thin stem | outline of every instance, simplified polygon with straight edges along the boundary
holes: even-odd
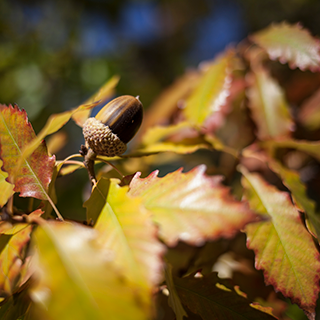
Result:
[[[31,197],[29,200],[28,209],[29,212],[32,212],[33,210],[34,198]]]
[[[13,194],[9,199],[7,203],[7,212],[11,215],[13,215]]]
[[[63,163],[63,165],[68,164],[66,165],[73,164],[78,165],[84,168],[85,168],[85,166],[83,162],[77,161],[67,161]]]
[[[47,199],[51,205],[55,212],[57,216],[60,221],[64,221],[63,217],[62,216],[59,212],[57,208],[49,196],[48,195]]]
[[[115,166],[110,162],[100,158],[97,158],[97,160],[99,160],[107,164],[117,171],[119,175],[123,178],[126,176]]]
[[[69,160],[70,159],[78,157],[80,158],[81,157],[82,159],[82,155],[78,154],[74,154],[72,155],[71,155],[64,159],[63,162],[65,162]]]
[[[82,162],[78,161],[70,161],[68,160],[76,157],[83,157],[79,154],[74,154],[70,156],[65,159],[61,162],[61,166],[60,166],[58,171],[57,174],[58,175],[63,165],[68,164],[76,164],[80,166],[85,167],[85,166]]]

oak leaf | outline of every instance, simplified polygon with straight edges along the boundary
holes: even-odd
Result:
[[[308,69],[312,71],[318,71],[320,68],[320,44],[319,40],[311,36],[308,30],[302,28],[300,24],[292,25],[285,22],[276,24],[275,23],[265,29],[254,34],[249,38],[266,50],[272,60],[278,59],[282,63],[288,63],[291,68],[299,67],[302,71]]]
[[[101,211],[94,228],[100,233],[97,240],[102,247],[106,249],[114,251],[114,264],[123,273],[123,277],[137,288],[137,294],[143,302],[149,304],[153,288],[162,278],[162,273],[163,263],[161,259],[164,252],[164,247],[157,238],[157,227],[153,224],[149,214],[142,205],[140,198],[134,198],[128,194],[128,186],[121,187],[117,184],[119,180],[113,179],[108,183],[106,179],[101,179],[98,183],[95,190],[90,199],[86,202],[87,212],[93,212],[92,216],[96,216],[98,207]],[[98,205],[96,209],[91,207]]]
[[[141,197],[144,205],[152,214],[152,218],[159,226],[159,232],[162,239],[170,246],[176,245],[179,240],[195,245],[200,245],[209,240],[217,239],[221,237],[228,238],[232,237],[249,222],[255,221],[256,215],[249,209],[245,203],[237,201],[231,196],[228,189],[221,184],[222,176],[209,177],[204,174],[206,167],[203,165],[195,168],[187,173],[183,173],[181,169],[169,174],[162,178],[157,177],[159,171],[155,171],[145,178],[140,178],[140,172],[135,175],[130,184],[130,194],[137,197]]]
[[[212,63],[208,63],[201,65],[203,73],[201,80],[190,96],[186,99],[184,111],[186,117],[189,122],[201,126],[208,116],[221,109],[230,93],[232,74],[232,62],[234,58],[234,51],[229,51],[224,55],[217,57]]]
[[[249,107],[252,111],[252,115],[257,127],[257,135],[259,139],[264,140],[278,138],[288,137],[293,129],[293,123],[289,111],[289,107],[283,91],[279,85],[269,74],[267,70],[262,67],[256,67],[254,71],[249,75],[248,79],[249,87],[247,91],[249,102]]]
[[[320,258],[319,253],[314,244],[312,237],[305,228],[300,218],[299,213],[290,200],[288,193],[278,191],[274,186],[270,185],[262,179],[259,175],[248,173],[246,169],[242,168],[242,172],[244,176],[242,183],[245,189],[245,195],[249,202],[252,209],[258,212],[269,220],[247,225],[245,229],[247,236],[247,247],[255,251],[255,268],[263,270],[265,281],[267,285],[271,284],[286,297],[290,298],[292,302],[298,304],[305,312],[310,319],[314,319],[316,302],[318,297],[319,289]]]
[[[62,222],[44,223],[33,233],[33,243],[36,250],[33,263],[35,276],[37,280],[36,285],[30,291],[30,295],[42,319],[59,319],[63,320],[76,319],[82,320],[93,319],[103,320],[104,319],[137,320],[150,318],[149,310],[139,300],[136,294],[136,288],[132,284],[128,284],[115,266],[113,260],[114,255],[112,251],[101,248],[97,241],[98,234],[94,229],[72,223]]]
[[[219,320],[232,319],[236,320],[241,319],[255,319],[268,320],[275,319],[270,313],[270,308],[258,307],[257,304],[251,305],[249,301],[244,294],[239,291],[238,288],[233,288],[230,281],[223,279],[219,279],[216,273],[212,273],[209,275],[197,277],[193,275],[182,278],[175,277],[174,280],[175,287],[183,304],[187,306],[194,313],[198,314],[204,319],[215,319]]]
[[[28,157],[24,158],[22,154],[23,148],[29,144],[36,136],[32,127],[28,121],[26,112],[16,107],[0,105],[0,134],[1,158],[3,162],[2,169],[8,173],[8,180],[15,185],[14,192],[20,192],[21,197],[34,197],[43,200],[48,200],[47,192],[49,183],[50,183],[55,163],[55,156],[49,157],[47,151],[45,142],[43,141],[38,145]]]

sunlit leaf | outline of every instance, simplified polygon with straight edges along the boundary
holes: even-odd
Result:
[[[188,70],[183,76],[178,79],[169,87],[163,91],[150,107],[146,110],[142,124],[133,142],[140,142],[142,137],[144,137],[146,130],[155,126],[167,123],[168,119],[171,115],[178,107],[178,103],[188,95],[195,87],[199,83],[200,77],[200,72],[192,70]]]
[[[225,55],[217,57],[213,62],[202,65],[203,69],[203,74],[199,83],[190,96],[186,101],[186,105],[184,110],[186,118],[190,122],[201,126],[208,116],[216,111],[220,110],[221,106],[226,102],[226,99],[230,93],[231,76],[232,68],[231,64],[234,57],[234,52],[228,51]]]
[[[181,122],[179,123],[174,125],[166,126],[155,126],[151,128],[147,131],[143,137],[142,143],[145,145],[152,145],[155,143],[165,140],[169,137],[182,131],[183,130],[191,130],[193,129],[189,122]]]
[[[285,137],[289,136],[293,128],[293,122],[289,113],[289,107],[285,99],[284,93],[279,85],[269,74],[267,70],[261,67],[257,67],[248,79],[249,85],[247,93],[249,100],[249,106],[252,112],[252,116],[257,126],[257,136],[262,140],[273,138]]]
[[[149,145],[141,149],[139,149],[132,154],[134,156],[140,156],[159,153],[164,152],[173,152],[179,154],[188,154],[193,153],[198,150],[201,149],[210,149],[210,146],[207,145],[203,143],[197,144],[176,143],[172,142],[158,142],[160,143],[155,143],[151,145]]]
[[[0,292],[11,294],[16,285],[21,267],[23,263],[26,245],[30,239],[30,234],[32,230],[32,226],[27,224],[20,224],[5,231],[7,232],[0,235]]]
[[[206,141],[210,143],[215,150],[222,151],[228,153],[232,155],[236,158],[239,156],[239,152],[237,150],[226,145],[220,140],[216,137],[211,135],[206,135],[205,138]]]
[[[302,70],[308,69],[312,71],[317,71],[320,67],[320,45],[319,40],[312,37],[308,31],[304,29],[298,24],[294,25],[290,25],[285,22],[277,24],[273,24],[267,28],[252,35],[251,39],[267,51],[271,59],[277,59],[282,63],[289,63],[290,68],[299,68]]]
[[[114,76],[106,82],[100,89],[82,104],[83,105],[89,105],[97,102],[98,101],[104,101],[109,98],[110,98],[113,93],[115,88],[119,82],[120,78],[119,76]],[[73,114],[72,118],[78,126],[82,127],[84,123],[88,118],[89,117],[91,112],[91,108],[89,109],[84,109],[80,111]]]
[[[117,184],[117,180],[111,180],[111,181],[105,204],[94,228],[100,232],[98,240],[102,246],[113,251],[115,255],[115,263],[123,272],[125,278],[136,286],[140,288],[139,294],[142,301],[146,302],[150,301],[152,289],[159,281],[162,277],[162,265],[161,256],[164,252],[164,248],[157,239],[157,228],[152,222],[149,214],[144,208],[140,198],[134,198],[127,194],[128,187],[121,187]]]
[[[0,191],[1,189],[0,198],[0,207],[4,206],[7,202],[10,197],[14,194],[13,190],[15,186],[6,181],[6,179],[8,176],[8,174],[7,173],[2,171],[1,168],[3,164],[2,160],[0,158]]]
[[[22,149],[35,138],[35,134],[31,125],[28,121],[25,110],[20,111],[17,106],[13,107],[11,105],[8,107],[0,105],[0,134],[1,156],[3,163],[3,170],[9,174],[8,180],[15,184],[14,192],[20,192],[21,197],[33,197],[44,200],[48,199],[47,191],[53,171],[55,161],[55,157],[49,157],[47,151],[46,146],[44,141],[38,144],[37,147],[25,159],[22,154]],[[21,163],[21,167],[17,168],[19,162]]]
[[[247,247],[255,251],[255,268],[263,270],[266,284],[272,284],[276,290],[281,292],[285,296],[290,298],[292,302],[297,304],[303,309],[310,319],[314,319],[316,302],[318,297],[319,289],[320,255],[315,246],[311,236],[305,228],[300,218],[299,213],[291,202],[288,193],[278,191],[275,187],[268,184],[257,174],[250,174],[243,167],[242,172],[245,177],[242,181],[245,191],[246,196],[252,208],[264,216],[270,218],[270,220],[247,225],[245,229],[247,236]]]
[[[301,210],[305,212],[313,227],[317,236],[320,240],[320,217],[316,214],[315,209],[315,202],[308,198],[306,191],[306,187],[300,178],[298,173],[292,170],[287,169],[278,163],[274,161],[268,161],[268,164],[271,169],[278,174],[279,174],[284,184],[291,192],[295,202]]]
[[[202,245],[205,241],[221,238],[219,237],[231,238],[248,223],[256,219],[256,215],[248,209],[247,204],[236,201],[230,194],[228,189],[221,184],[222,176],[209,177],[204,174],[206,167],[203,165],[195,168],[187,173],[182,173],[182,169],[169,174],[162,178],[157,177],[158,171],[153,172],[146,178],[140,178],[140,173],[137,173],[130,183],[130,195],[141,197],[146,208],[152,212],[153,219],[159,226],[159,232],[161,237],[168,245],[173,246],[177,244],[178,240],[182,240],[193,245]]]
[[[306,127],[311,130],[315,130],[319,128],[320,126],[320,90],[317,90],[314,94],[301,105],[299,115],[299,119],[302,124]]]
[[[108,319],[131,320],[149,319],[150,315],[141,303],[136,299],[135,288],[129,285],[119,274],[112,261],[113,254],[102,249],[98,246],[96,240],[97,232],[91,228],[69,223],[59,223],[53,222],[44,224],[35,231],[33,237],[38,259],[34,260],[35,274],[38,280],[37,286],[32,289],[31,297],[42,313],[41,319],[58,319],[63,320],[75,319],[79,320],[96,319]]]
[[[47,148],[50,155],[54,154],[61,150],[67,143],[67,133],[65,132],[60,131],[48,138],[47,143]]]
[[[177,320],[183,320],[183,316],[187,317],[187,314],[184,309],[182,305],[176,290],[173,279],[172,272],[172,266],[168,263],[165,268],[165,274],[166,282],[169,292],[169,304],[174,311],[176,315]]]
[[[194,277],[194,275],[182,278],[174,278],[174,282],[176,289],[183,304],[187,306],[194,313],[198,314],[204,319],[214,319],[219,320],[232,319],[236,320],[241,319],[261,319],[270,320],[275,318],[269,314],[258,310],[250,305],[250,301],[236,291],[232,286],[230,281],[219,279],[216,273],[211,273],[210,275],[199,277]]]

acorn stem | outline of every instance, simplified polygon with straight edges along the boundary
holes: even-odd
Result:
[[[96,178],[94,169],[94,165],[96,157],[96,154],[89,148],[87,153],[84,157],[84,164],[88,172],[89,178],[93,186],[96,184]]]

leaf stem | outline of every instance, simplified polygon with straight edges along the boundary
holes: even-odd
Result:
[[[73,164],[78,165],[84,168],[85,168],[85,166],[83,162],[77,161],[67,161],[62,164]]]
[[[116,172],[118,172],[119,175],[123,178],[126,176],[115,166],[110,162],[106,160],[102,159],[98,157],[97,156],[97,160],[99,160],[107,164],[113,168]]]
[[[64,219],[60,213],[50,197],[48,195],[47,199],[54,210],[57,216],[60,221],[64,221]]]

